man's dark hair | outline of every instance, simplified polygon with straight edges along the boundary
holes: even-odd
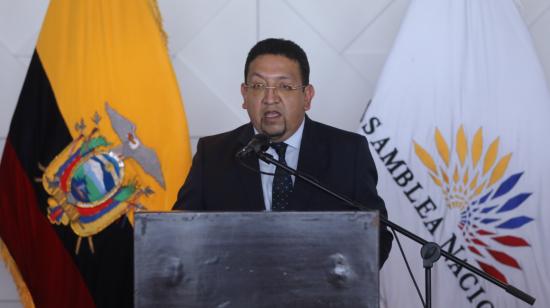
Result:
[[[307,55],[301,47],[292,41],[283,39],[269,38],[258,42],[249,52],[246,60],[244,73],[245,83],[247,77],[250,63],[259,56],[264,55],[278,55],[283,56],[291,60],[296,61],[299,65],[302,81],[302,85],[309,85],[309,76],[310,70]]]

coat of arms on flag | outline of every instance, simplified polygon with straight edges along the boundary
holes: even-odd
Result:
[[[92,237],[122,216],[137,208],[146,208],[138,202],[142,196],[147,196],[155,192],[148,186],[144,186],[137,176],[128,173],[125,169],[124,159],[133,159],[151,176],[163,187],[164,181],[158,158],[155,152],[141,143],[135,133],[136,128],[134,124],[113,109],[106,102],[105,106],[111,125],[119,137],[121,144],[117,145],[110,141],[102,134],[98,125],[101,119],[97,111],[92,118],[92,122],[96,125],[87,132],[87,125],[83,119],[74,126],[79,135],[59,153],[44,171],[42,179],[43,187],[50,196],[48,200],[48,217],[51,223],[69,225],[79,237],[76,246],[77,254],[83,237],[87,237],[90,248],[94,252]]]

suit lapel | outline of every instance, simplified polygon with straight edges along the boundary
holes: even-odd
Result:
[[[322,179],[328,166],[328,144],[324,140],[318,130],[315,123],[311,120],[306,115],[299,156],[297,170],[318,180]],[[290,204],[291,202],[290,210],[306,210],[314,199],[312,199],[312,193],[322,193],[308,183],[296,178]]]
[[[243,194],[246,195],[247,203],[240,206],[244,209],[255,211],[260,211],[265,209],[261,179],[259,172],[255,172],[245,167],[237,161],[237,168],[239,177],[241,182],[241,186],[239,189],[243,189]],[[250,123],[244,127],[241,133],[238,137],[239,149],[245,146],[252,138],[254,131],[252,126]],[[250,155],[242,160],[242,163],[255,170],[259,170],[259,165],[258,158],[254,155]]]

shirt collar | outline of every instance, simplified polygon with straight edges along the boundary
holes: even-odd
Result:
[[[282,142],[286,143],[289,146],[295,149],[299,149],[300,148],[301,140],[302,139],[305,122],[305,118],[304,118],[300,126],[293,135],[292,135],[286,140]],[[260,133],[253,126],[254,132],[256,134]]]
[[[300,147],[304,127],[305,119],[304,119],[301,124],[297,131],[286,140],[283,142],[285,143],[289,146],[296,149],[299,149]]]

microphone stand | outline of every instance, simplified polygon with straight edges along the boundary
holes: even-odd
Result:
[[[434,263],[439,259],[441,255],[450,260],[476,274],[503,289],[508,293],[517,298],[533,306],[536,299],[530,295],[516,288],[497,279],[442,249],[437,243],[429,242],[404,228],[394,223],[383,216],[379,216],[380,221],[385,225],[413,240],[421,245],[421,255],[423,259],[423,266],[425,269],[425,287],[426,307],[431,308],[431,269]],[[261,160],[269,164],[273,164],[278,167],[325,192],[353,207],[360,210],[372,210],[365,206],[327,188],[314,179],[275,160],[271,155],[259,150],[255,152]]]

